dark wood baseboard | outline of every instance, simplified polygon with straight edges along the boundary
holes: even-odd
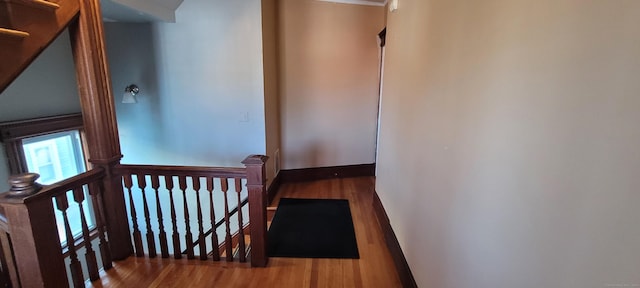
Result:
[[[377,193],[374,190],[373,206],[377,219],[382,229],[386,244],[391,254],[403,287],[417,287],[417,285],[395,234],[391,226],[389,219]]]
[[[267,203],[270,205],[272,203],[280,189],[280,187],[282,183],[282,176],[281,178],[282,173],[278,173],[273,180],[269,186],[267,190]]]
[[[298,182],[314,181],[335,178],[362,177],[371,176],[375,176],[375,163],[370,164],[350,165],[344,166],[322,167],[298,169],[282,170],[279,172],[271,183],[267,190],[268,199],[267,200],[269,204],[272,203],[278,193],[280,188],[283,183]]]
[[[350,165],[344,166],[320,167],[299,169],[281,170],[279,174],[283,183],[313,181],[336,178],[360,177],[371,176],[375,176],[375,163],[370,164]]]

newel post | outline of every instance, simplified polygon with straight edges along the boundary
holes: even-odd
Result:
[[[36,184],[37,174],[23,174],[10,177],[11,190],[0,195],[0,205],[4,210],[9,232],[21,287],[54,287],[65,286],[68,282],[55,219],[53,204],[50,197],[28,197],[40,191],[40,186]]]
[[[251,155],[242,162],[246,167],[248,195],[249,199],[250,232],[251,244],[251,267],[265,267],[268,261],[267,250],[267,213],[266,176],[265,164],[268,158],[267,156],[259,155]]]
[[[133,253],[122,182],[115,168],[122,158],[117,127],[115,107],[106,55],[103,24],[99,0],[80,0],[80,14],[77,21],[69,26],[72,45],[85,132],[89,154],[89,161],[94,165],[105,169],[106,175],[103,181],[104,187],[104,201],[106,221],[112,258],[116,260],[125,259]]]

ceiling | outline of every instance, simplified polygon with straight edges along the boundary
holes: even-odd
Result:
[[[175,22],[175,11],[184,0],[101,0],[101,7],[104,21],[113,22],[155,22],[159,21],[164,22]]]
[[[103,20],[107,22],[175,22],[175,11],[184,0],[100,0],[103,16]],[[361,5],[384,6],[388,0],[316,0],[319,1]],[[239,1],[237,0],[229,0],[232,1]]]
[[[386,5],[387,1],[388,0],[317,0],[319,1],[350,4],[363,5],[378,6],[382,6]]]

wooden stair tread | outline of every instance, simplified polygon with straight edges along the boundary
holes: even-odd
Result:
[[[0,10],[0,18],[11,21],[0,21],[9,23],[3,23],[4,31],[0,31],[0,39],[16,42],[20,41],[19,45],[8,45],[0,50],[0,93],[41,53],[79,14],[80,2],[75,0],[52,0],[57,3],[41,0],[0,0],[0,2],[10,9]],[[9,30],[28,31],[24,33],[13,33]],[[53,10],[54,7],[60,8]]]
[[[5,36],[11,37],[12,38],[21,39],[26,38],[30,36],[31,35],[27,32],[16,30],[4,28],[0,28],[0,35]]]
[[[60,8],[60,5],[56,3],[51,2],[44,0],[32,0],[29,2],[31,2],[36,5],[34,6],[39,6],[43,8],[48,9],[55,10]]]
[[[44,0],[5,0],[3,1],[7,3],[23,5],[35,8],[52,11],[60,8],[60,5],[56,3]]]

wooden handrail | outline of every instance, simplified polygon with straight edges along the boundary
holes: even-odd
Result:
[[[129,174],[155,174],[159,175],[184,176],[226,178],[246,178],[246,168],[209,167],[183,166],[151,165],[136,165],[122,164],[116,166],[116,170],[120,175]]]
[[[102,179],[105,175],[105,170],[99,167],[51,185],[45,186],[37,193],[23,198],[13,197],[7,193],[0,196],[1,202],[16,204],[20,203],[23,204],[30,203],[45,198],[52,198],[67,192],[75,187],[85,185]]]
[[[86,185],[101,180],[105,176],[105,172],[103,168],[98,167],[91,170],[77,175],[73,177],[64,180],[51,185],[45,186],[43,188],[40,192],[22,199],[22,203],[28,203],[39,199],[46,198],[52,198],[63,194],[76,187]]]

